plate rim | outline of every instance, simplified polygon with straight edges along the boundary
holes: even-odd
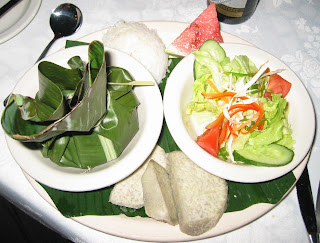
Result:
[[[9,40],[14,37],[18,34],[29,25],[39,11],[42,1],[43,0],[30,0],[26,11],[19,20],[6,30],[4,32],[0,33],[0,44],[1,44]],[[10,11],[15,11],[13,10],[12,10]],[[2,17],[5,18],[5,16]]]

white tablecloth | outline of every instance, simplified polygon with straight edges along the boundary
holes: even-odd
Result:
[[[231,25],[221,24],[221,29],[246,40],[277,57],[287,64],[301,79],[307,88],[312,98],[318,117],[320,109],[320,1],[316,0],[299,1],[295,0],[261,0],[253,17],[243,24],[237,25]],[[114,24],[121,19],[128,21],[172,21],[191,22],[206,8],[206,0],[147,0],[123,0],[119,1],[103,0],[89,1],[85,0],[69,1],[80,7],[84,16],[83,26],[70,39],[77,39],[85,35]],[[68,238],[76,242],[129,242],[130,240],[115,237],[91,229],[63,216],[40,197],[26,179],[20,168],[11,156],[6,144],[3,131],[1,127],[0,138],[0,193],[19,207],[49,227]],[[54,37],[49,25],[49,16],[51,12],[62,0],[43,1],[37,14],[30,24],[21,32],[11,39],[0,45],[0,100],[1,104],[21,77],[35,62],[46,45]],[[259,219],[244,227],[224,235],[204,240],[204,242],[308,242],[308,237],[300,212],[295,188],[277,207]],[[313,194],[315,201],[320,175],[319,155],[320,141],[317,135],[308,166]],[[51,48],[49,54],[55,52],[64,46],[66,39],[60,39]],[[0,105],[1,114],[4,108]]]

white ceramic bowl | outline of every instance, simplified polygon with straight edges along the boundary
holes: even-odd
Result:
[[[191,100],[192,93],[193,74],[194,55],[192,54],[186,57],[175,67],[167,81],[164,97],[164,111],[165,117],[169,130],[180,149],[192,160],[198,165],[209,172],[225,179],[238,182],[253,183],[271,180],[279,177],[293,170],[304,158],[307,154],[313,142],[315,131],[315,115],[313,106],[310,98],[304,86],[297,76],[281,61],[263,50],[251,46],[240,44],[222,44],[228,56],[232,58],[235,55],[247,55],[258,67],[268,61],[271,70],[282,69],[286,69],[280,75],[292,83],[292,87],[287,97],[289,108],[289,119],[293,132],[293,138],[296,142],[294,151],[295,155],[293,159],[289,164],[278,167],[263,167],[250,165],[229,163],[221,160],[211,155],[204,150],[195,142],[197,135],[188,115],[185,114],[186,106]]]
[[[12,139],[7,136],[7,143],[11,153],[21,168],[28,174],[36,180],[52,188],[68,191],[87,191],[99,189],[113,184],[125,178],[137,169],[146,159],[152,151],[157,141],[161,131],[163,120],[163,110],[161,93],[157,85],[152,86],[138,86],[134,90],[140,102],[138,109],[139,125],[139,130],[135,136],[123,152],[120,157],[112,161],[96,167],[88,171],[81,169],[66,167],[61,167],[42,156],[40,151],[36,150],[30,150],[20,142]],[[129,71],[129,72],[135,80],[150,80],[156,83],[151,75],[141,64],[131,57],[119,51],[107,48],[108,58],[108,65],[121,67]],[[38,70],[36,64],[23,76],[14,89],[12,93],[34,96],[38,89]],[[79,46],[62,50],[44,59],[44,60],[53,62],[59,65],[67,67],[67,62],[70,57],[78,55],[84,60],[87,61],[88,46]]]

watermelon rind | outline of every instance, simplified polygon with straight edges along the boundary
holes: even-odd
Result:
[[[173,45],[169,45],[165,50],[165,54],[166,53],[171,56],[179,58],[182,58],[186,56],[187,54],[183,52],[174,46]]]

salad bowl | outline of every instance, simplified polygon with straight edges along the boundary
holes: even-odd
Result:
[[[196,142],[197,137],[201,135],[197,126],[186,113],[186,109],[187,105],[191,100],[193,92],[194,72],[194,63],[195,59],[194,54],[190,54],[179,63],[173,71],[167,81],[164,97],[164,111],[165,117],[169,130],[180,149],[192,160],[199,166],[207,171],[220,177],[231,181],[247,183],[255,183],[267,181],[283,176],[298,166],[308,153],[313,142],[315,131],[315,115],[313,106],[311,100],[307,91],[302,83],[292,70],[281,61],[265,51],[249,45],[229,43],[224,43],[220,45],[224,48],[226,55],[232,59],[236,55],[246,55],[258,67],[267,62],[271,71],[283,69],[281,76],[293,84],[287,98],[289,109],[288,121],[291,126],[293,140],[295,141],[294,150],[294,156],[292,161],[285,165],[273,167],[257,166],[240,163],[227,162],[210,154],[200,147]]]

